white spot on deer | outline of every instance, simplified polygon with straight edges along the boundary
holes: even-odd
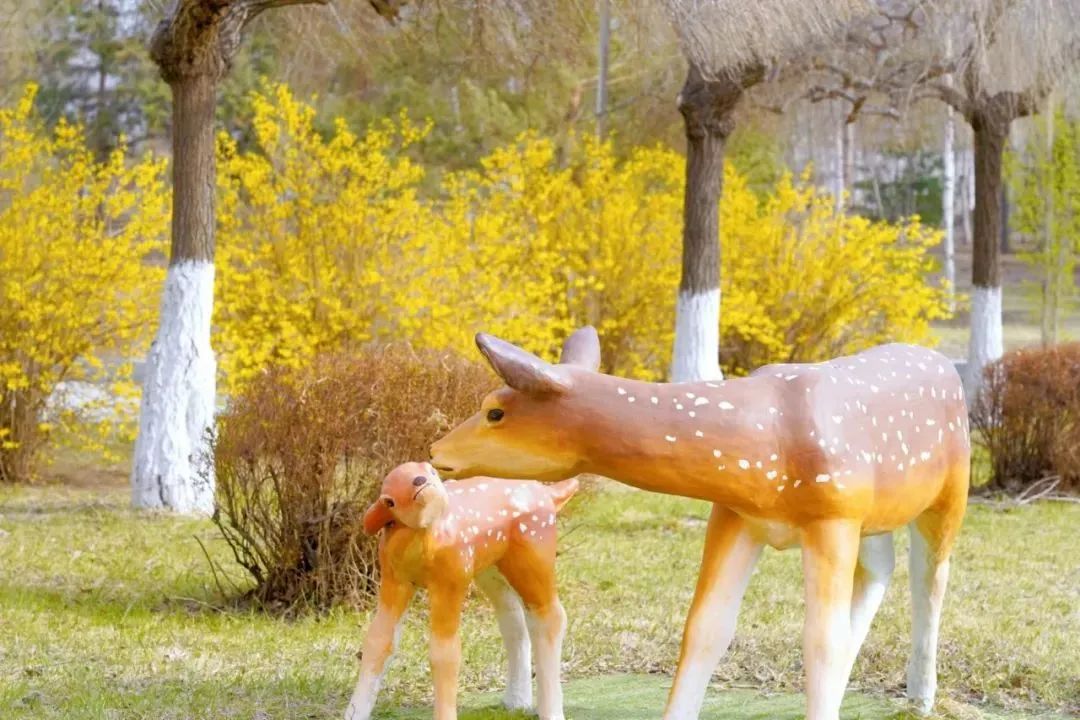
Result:
[[[784,377],[785,381],[789,382],[797,378],[798,376],[799,375],[791,374],[793,375],[788,375]]]
[[[619,395],[626,395],[627,391],[623,388],[618,386],[617,391]]]
[[[723,410],[733,410],[735,406],[730,403],[726,401],[720,401],[717,406]]]
[[[770,461],[774,461],[774,462],[778,459],[778,455],[775,453],[774,453],[770,455]]]
[[[718,465],[718,470],[722,471],[725,470],[726,466],[727,465],[720,464],[722,465]]]
[[[527,527],[525,523],[519,523],[518,528],[519,526],[519,530],[523,533],[527,531]]]
[[[870,391],[874,393],[878,393],[879,391],[879,387],[875,385],[870,385]]]
[[[909,449],[906,443],[901,443],[901,447],[903,452],[905,455],[909,454]]]
[[[778,413],[778,409],[775,407],[769,407],[768,411],[769,411],[770,414],[774,415]]]
[[[799,487],[801,483],[801,479],[796,479],[794,483],[794,487]]]
[[[762,431],[765,429],[763,425],[760,423],[756,423],[756,428],[761,431]]]
[[[676,403],[676,409],[681,411],[682,410],[684,409],[684,406],[680,403]]]
[[[828,482],[831,478],[830,474],[825,473],[823,474],[818,474],[815,479],[817,483],[823,483]]]
[[[936,421],[932,419],[927,419],[925,424],[928,426],[932,426],[936,425]]]
[[[709,401],[706,397],[699,397],[695,399],[694,405],[696,406],[707,405]]]
[[[699,430],[696,430],[695,432],[695,436],[700,438],[704,436],[703,432]]]
[[[771,480],[776,478],[778,474],[776,470],[771,470],[766,473],[766,477]]]
[[[714,457],[718,458],[722,456],[722,451],[718,449],[713,449],[712,452],[714,456]]]
[[[721,387],[718,385],[710,382],[706,382],[705,385],[711,388],[716,388]]]
[[[676,436],[669,435],[665,435],[665,440],[672,443],[676,442],[677,439]]]
[[[692,418],[696,417],[696,412],[694,411],[689,411],[688,414],[688,416]]]
[[[924,461],[928,461],[931,457],[931,453],[927,451],[922,451],[920,454],[920,458]]]
[[[758,461],[755,463],[755,467],[759,469],[762,469],[763,465],[762,461]]]
[[[741,459],[737,462],[740,468],[745,470],[750,468],[750,462],[745,459]]]
[[[897,468],[900,472],[901,471],[904,469],[904,462],[903,464],[902,462],[898,464]]]
[[[833,415],[832,419],[834,423],[838,424],[842,423],[843,419],[843,417],[839,415]]]
[[[655,396],[651,396],[650,400],[652,404],[657,405],[659,402],[658,398]]]
[[[635,402],[636,398],[633,396],[628,396],[628,402],[631,403]]]

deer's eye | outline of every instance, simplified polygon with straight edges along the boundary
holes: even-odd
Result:
[[[493,423],[498,422],[504,417],[504,410],[497,408],[493,408],[488,411],[486,416],[488,421]]]
[[[389,498],[384,499],[385,506],[389,508],[393,508],[395,505],[395,501]]]

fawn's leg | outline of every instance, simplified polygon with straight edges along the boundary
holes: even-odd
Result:
[[[695,720],[698,716],[708,682],[717,664],[733,638],[740,604],[762,546],[750,537],[741,518],[735,512],[714,505],[709,522],[700,572],[694,597],[685,625],[677,671],[664,714],[665,720]]]
[[[522,600],[497,570],[491,569],[475,577],[477,585],[493,604],[506,651],[509,665],[507,684],[503,701],[504,706],[509,709],[529,709],[532,703],[531,662],[531,645]]]
[[[892,533],[863,537],[860,543],[857,564],[854,577],[854,584],[851,608],[851,633],[849,655],[845,677],[849,678],[855,661],[886,591],[895,566],[895,558]]]
[[[380,583],[377,611],[368,629],[361,654],[359,679],[345,713],[345,720],[369,720],[373,709],[386,664],[396,645],[400,622],[415,591],[413,584],[396,581],[386,569]]]
[[[554,541],[548,546],[521,546],[498,565],[500,571],[524,602],[526,619],[535,656],[537,683],[537,709],[540,720],[564,720],[562,689],[560,679],[562,646],[566,625],[566,615],[557,595],[554,570]]]
[[[460,587],[455,585],[432,585],[429,589],[431,621],[430,656],[434,688],[434,720],[457,720],[457,687],[461,656],[460,622],[467,586]]]
[[[839,710],[846,686],[851,644],[851,612],[854,577],[860,542],[860,527],[858,522],[845,519],[817,521],[803,528],[802,548],[806,604],[806,614],[804,630],[804,664],[806,676],[807,720],[839,720]]]
[[[912,602],[912,650],[907,669],[907,695],[920,714],[929,714],[933,706],[937,683],[936,660],[941,613],[949,572],[950,553],[963,517],[966,492],[965,496],[946,509],[932,509],[925,512],[909,525],[911,543],[910,554],[910,579]]]

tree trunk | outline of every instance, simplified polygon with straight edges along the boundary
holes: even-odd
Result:
[[[945,237],[944,242],[944,275],[949,288],[948,303],[950,312],[955,312],[955,287],[956,283],[955,268],[955,211],[956,181],[957,177],[955,157],[955,123],[952,107],[947,107],[944,131],[942,208]]]
[[[214,290],[214,196],[216,185],[214,126],[217,87],[238,51],[245,25],[266,9],[312,2],[324,5],[329,0],[175,0],[151,39],[150,54],[172,91],[173,208],[170,260],[163,296],[159,331],[146,360],[139,429],[131,474],[133,504],[138,507],[164,508],[187,513],[211,513],[214,505],[214,482],[208,437],[212,428],[216,393],[216,362],[209,342]]]
[[[679,109],[683,116],[687,141],[686,182],[684,204],[682,271],[676,310],[676,326],[670,379],[675,383],[722,378],[719,361],[720,287],[719,203],[722,189],[724,154],[727,139],[734,127],[734,112],[743,93],[743,83],[726,77],[707,81],[692,63],[679,98]]]
[[[1044,348],[1056,343],[1058,310],[1057,301],[1059,296],[1057,279],[1063,273],[1063,264],[1055,267],[1054,263],[1058,260],[1054,238],[1054,204],[1055,188],[1054,177],[1055,173],[1054,158],[1054,106],[1052,101],[1047,104],[1046,115],[1045,160],[1043,164],[1042,190],[1044,195],[1043,220],[1043,264],[1041,326],[1041,340]]]
[[[973,127],[975,178],[975,208],[974,212],[971,329],[967,370],[967,392],[969,400],[973,400],[981,385],[984,367],[1003,355],[1002,300],[1000,265],[1000,242],[1002,215],[1002,162],[1008,127],[976,116]]]
[[[214,196],[215,184],[214,117],[217,84],[214,76],[206,74],[178,78],[172,85],[174,112],[172,133],[173,165],[173,204],[171,256],[164,289],[159,330],[146,361],[140,429],[135,448],[132,476],[133,504],[138,507],[159,507],[187,513],[212,513],[214,487],[207,440],[214,414],[216,365],[210,342],[214,284]]]
[[[602,140],[606,137],[609,58],[610,32],[610,0],[599,0],[598,72],[595,110],[596,118],[596,132],[598,139]]]

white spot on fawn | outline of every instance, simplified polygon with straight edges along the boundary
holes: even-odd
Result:
[[[738,462],[739,467],[745,470],[745,469],[749,469],[750,465],[749,461],[745,459],[740,459]]]
[[[669,435],[665,435],[665,440],[666,440],[673,443],[677,440],[676,436]]]
[[[718,407],[723,410],[730,410],[734,409],[734,405],[726,401],[721,401],[718,403]]]
[[[626,395],[627,391],[623,388],[618,386],[617,391],[619,395]]]
[[[821,483],[828,482],[832,477],[828,474],[818,474],[815,479],[817,483]]]
[[[699,397],[695,399],[694,405],[696,406],[705,405],[709,402],[707,398]]]

